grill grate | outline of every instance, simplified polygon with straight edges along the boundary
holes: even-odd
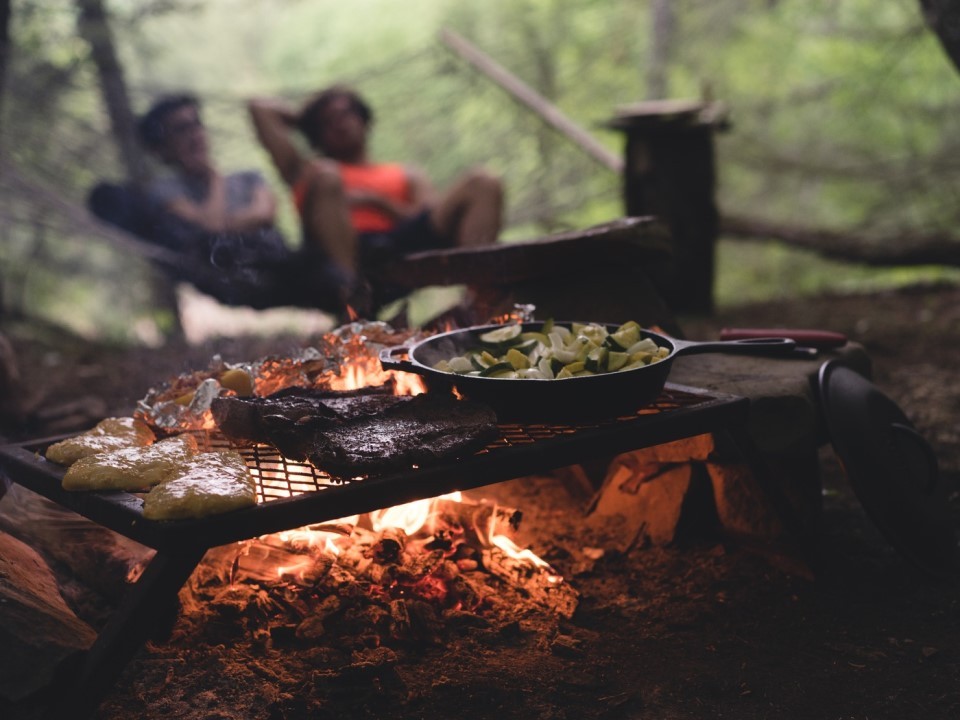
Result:
[[[207,449],[233,449],[242,455],[257,483],[258,504],[302,494],[321,491],[354,483],[367,478],[361,477],[349,479],[334,477],[308,463],[289,460],[268,445],[236,446],[217,433],[200,433],[197,440]],[[509,448],[526,447],[547,441],[571,439],[581,433],[630,423],[640,417],[697,405],[704,402],[704,396],[667,387],[655,403],[639,410],[633,415],[587,423],[569,424],[500,424],[501,437],[480,451],[479,455],[495,454]]]

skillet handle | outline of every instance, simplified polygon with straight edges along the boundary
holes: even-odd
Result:
[[[381,365],[384,370],[391,370],[417,373],[417,368],[409,359],[396,357],[401,355],[406,356],[410,350],[409,346],[402,346],[397,346],[382,348],[380,351],[379,358]]]
[[[723,341],[773,337],[787,337],[806,347],[821,349],[832,349],[843,346],[848,342],[848,338],[840,333],[822,330],[800,329],[750,328],[723,328],[720,332],[719,338]]]
[[[696,342],[670,339],[675,348],[675,354],[689,354],[714,352],[744,354],[773,357],[797,357],[797,344],[795,340],[784,337],[766,337],[764,338],[752,338],[737,340]]]

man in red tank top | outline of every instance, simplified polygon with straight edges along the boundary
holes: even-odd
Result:
[[[285,183],[290,187],[300,217],[305,243],[324,253],[351,276],[359,276],[364,269],[411,252],[450,247],[476,247],[496,242],[502,222],[503,192],[499,179],[482,170],[467,171],[445,193],[437,193],[420,170],[406,165],[375,163],[368,156],[367,140],[374,116],[369,106],[354,90],[336,85],[316,95],[297,111],[276,100],[254,99],[248,106],[260,142],[266,148]],[[297,130],[304,135],[317,155],[303,155],[292,139]]]

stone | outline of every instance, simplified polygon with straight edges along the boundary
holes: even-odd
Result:
[[[717,353],[708,353],[677,357],[671,369],[670,382],[748,398],[750,402],[747,423],[747,432],[759,451],[766,454],[787,454],[800,452],[823,445],[825,438],[815,387],[818,372],[823,363],[831,359],[840,358],[844,364],[869,377],[870,361],[863,348],[855,343],[848,343],[835,351],[822,351],[815,357],[777,358]]]
[[[744,464],[718,463],[708,463],[707,469],[712,485],[718,520],[724,533],[737,537],[763,541],[772,541],[780,538],[783,532],[783,526],[762,489],[758,484],[751,468]]]

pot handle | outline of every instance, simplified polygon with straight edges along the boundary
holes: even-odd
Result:
[[[795,340],[784,337],[765,337],[763,338],[752,338],[736,340],[699,342],[670,339],[675,349],[674,354],[688,354],[714,352],[732,353],[779,357],[796,357],[797,345]]]
[[[396,356],[407,356],[411,347],[402,345],[397,346],[382,348],[379,354],[379,358],[381,365],[384,370],[391,370],[417,373],[417,367],[406,357],[401,358]]]

